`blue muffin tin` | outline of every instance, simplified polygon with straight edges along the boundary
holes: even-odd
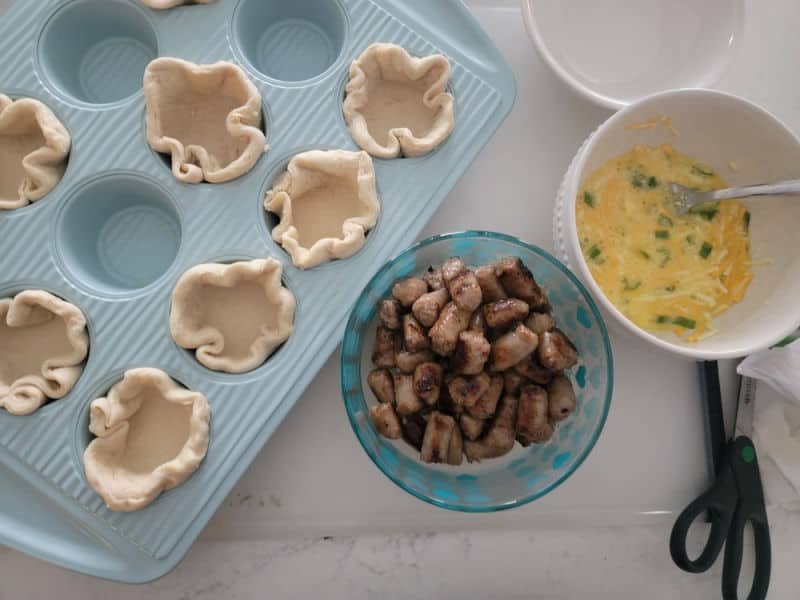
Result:
[[[88,318],[90,355],[80,380],[69,395],[24,418],[0,412],[0,542],[71,569],[125,582],[146,582],[167,573],[177,563],[341,339],[349,309],[374,272],[414,238],[511,109],[515,96],[515,80],[506,62],[460,0],[224,0],[161,12],[148,10],[134,0],[19,0],[0,23],[0,91],[14,98],[33,96],[54,110],[72,136],[72,149],[64,178],[46,198],[30,206],[0,215],[0,298],[30,288],[45,289],[76,304]],[[340,112],[348,66],[370,43],[395,42],[416,55],[442,53],[452,61],[451,90],[456,100],[456,127],[444,145],[425,157],[374,162],[383,212],[363,247],[355,256],[300,272],[270,237],[271,222],[263,209],[263,194],[295,153],[314,148],[356,149]],[[181,383],[208,396],[212,411],[210,448],[203,464],[186,483],[158,498],[151,506],[134,513],[111,513],[85,481],[81,455],[89,442],[88,407],[131,367],[160,367]],[[204,64],[226,59],[240,65],[262,93],[269,150],[249,173],[229,183],[189,185],[174,180],[167,159],[151,150],[145,140],[142,77],[146,64],[157,56],[174,56]],[[168,324],[171,292],[179,276],[196,263],[274,256],[284,265],[284,282],[298,299],[294,334],[264,365],[244,375],[210,372],[171,340]]]

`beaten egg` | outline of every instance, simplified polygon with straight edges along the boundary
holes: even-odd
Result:
[[[726,187],[725,182],[708,166],[675,150],[670,144],[657,147],[639,146],[605,163],[586,180],[576,199],[577,228],[583,255],[595,280],[612,303],[640,328],[653,331],[671,331],[693,343],[713,333],[712,320],[743,298],[752,279],[749,234],[750,214],[740,202],[732,199],[697,207],[685,215],[678,215],[672,206],[668,184],[674,182],[699,190],[711,190]]]

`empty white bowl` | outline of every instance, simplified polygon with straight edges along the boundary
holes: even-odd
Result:
[[[521,0],[523,17],[529,34],[537,50],[556,75],[572,88],[593,102],[614,109],[623,107],[647,95],[672,88],[710,87],[718,81],[730,60],[741,32],[744,15],[743,0]]]
[[[738,97],[711,90],[676,90],[652,95],[614,114],[586,141],[573,160],[562,183],[555,212],[554,231],[557,252],[587,287],[605,314],[611,329],[629,331],[657,346],[687,357],[707,360],[740,357],[771,346],[797,329],[800,324],[800,202],[798,197],[765,197],[742,200],[752,215],[750,226],[752,260],[769,259],[770,264],[758,264],[753,267],[754,278],[743,300],[713,321],[718,333],[696,343],[690,343],[671,333],[654,333],[643,330],[627,319],[607,298],[592,276],[581,252],[576,224],[575,203],[581,185],[593,171],[610,159],[628,151],[636,144],[657,145],[668,142],[679,151],[711,165],[723,179],[732,186],[800,178],[800,140],[781,122],[765,110]],[[629,129],[630,125],[645,122],[662,115],[670,118],[675,131],[663,124],[647,129]]]

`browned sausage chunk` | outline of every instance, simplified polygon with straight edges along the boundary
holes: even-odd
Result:
[[[423,351],[416,352],[400,351],[395,355],[396,366],[404,373],[410,374],[414,372],[417,366],[422,363],[432,361],[434,357],[433,353],[429,350],[421,350]]]
[[[484,393],[488,390],[491,380],[487,374],[483,372],[474,376],[462,376],[456,377],[448,382],[448,389],[450,398],[455,405],[465,408],[473,406]]]
[[[384,326],[390,329],[399,329],[401,325],[401,307],[399,301],[392,299],[386,299],[381,301],[379,311],[380,320]]]
[[[502,375],[496,375],[491,378],[489,386],[473,406],[467,408],[467,412],[474,418],[484,420],[493,416],[496,410],[498,402],[504,390],[504,380]]]
[[[387,403],[370,406],[370,416],[376,428],[381,435],[390,439],[398,439],[401,435],[401,428],[399,420],[392,405]]]
[[[576,405],[576,396],[572,385],[569,379],[562,375],[558,375],[553,380],[548,387],[549,399],[549,412],[550,418],[554,421],[562,421],[575,411]]]
[[[496,266],[496,272],[504,288],[509,296],[521,299],[528,303],[533,311],[544,311],[549,305],[546,295],[537,284],[531,272],[518,257],[511,257],[503,260]]]
[[[477,441],[468,441],[464,443],[465,454],[469,462],[474,462],[486,458],[495,458],[506,454],[513,448],[515,437],[515,424],[517,416],[517,398],[510,395],[505,395],[501,398],[495,418],[484,437]]]
[[[477,309],[480,305],[482,301],[482,296],[481,289],[473,272],[466,271],[449,281],[448,288],[452,299],[460,308],[471,312]]]
[[[413,381],[412,375],[402,374],[394,374],[394,383],[396,407],[397,414],[405,416],[416,412],[420,410],[425,406],[422,400],[418,398],[414,392]]]
[[[537,312],[533,312],[525,321],[526,326],[538,335],[541,335],[547,331],[552,330],[555,326],[555,321],[551,313]]]
[[[384,326],[378,326],[376,330],[376,335],[374,348],[372,356],[372,362],[378,367],[391,367],[395,366],[395,353],[400,349],[400,338],[397,332]]]
[[[515,322],[524,319],[528,314],[529,308],[526,302],[515,298],[508,298],[495,301],[484,306],[484,316],[487,326],[494,329],[504,329],[509,327]]]
[[[383,368],[379,369],[375,369],[368,374],[367,381],[369,386],[379,401],[379,402],[393,404],[395,397],[393,383],[393,378],[388,369]]]
[[[466,266],[460,258],[456,257],[452,257],[445,261],[441,269],[442,277],[445,284],[448,285],[456,277],[466,270]]]
[[[502,371],[514,366],[532,353],[537,348],[537,335],[520,323],[515,329],[499,337],[492,345],[490,370],[494,372]]]
[[[441,269],[436,269],[431,266],[429,266],[423,277],[423,279],[427,284],[430,290],[435,291],[446,287],[442,274]]]
[[[451,364],[453,370],[457,373],[472,375],[480,373],[483,369],[490,352],[491,346],[482,333],[467,330],[460,333]]]
[[[426,349],[430,347],[430,341],[425,330],[413,315],[407,314],[403,316],[403,332],[405,349],[410,352],[418,352]]]
[[[414,391],[416,395],[430,405],[435,404],[439,399],[442,380],[442,366],[434,362],[426,362],[418,365],[414,372]]]
[[[453,431],[455,427],[455,422],[452,417],[433,411],[429,418],[423,439],[420,459],[424,462],[429,463],[438,463],[447,461],[449,453],[449,448]]]
[[[484,421],[475,418],[464,412],[459,418],[459,424],[464,436],[469,440],[473,441],[479,438],[482,432],[484,424]]]
[[[494,267],[490,266],[483,266],[475,269],[475,275],[482,292],[483,302],[492,302],[509,297],[499,280]]]
[[[539,385],[547,385],[552,379],[553,373],[540,364],[536,353],[533,353],[525,359],[514,366],[513,370],[520,375]]]
[[[463,461],[463,438],[462,433],[458,425],[456,423],[452,429],[452,433],[448,450],[448,454],[447,463],[450,465],[460,465]]]
[[[428,286],[422,279],[411,277],[400,281],[395,284],[392,289],[392,294],[400,303],[403,307],[409,307],[422,295],[428,292]]]
[[[576,348],[566,335],[558,329],[554,329],[543,334],[538,349],[538,355],[540,363],[546,368],[553,372],[558,373],[575,365],[578,361],[578,353]]]
[[[440,355],[444,356],[452,353],[455,349],[458,339],[459,334],[463,331],[467,329],[471,315],[470,311],[465,311],[459,308],[454,302],[449,302],[442,310],[438,318],[429,331],[429,335],[431,339],[433,351]]]
[[[413,303],[412,311],[417,320],[425,327],[429,327],[433,325],[437,319],[441,311],[450,299],[449,293],[446,288],[444,288],[424,294]]]
[[[517,395],[520,387],[523,383],[527,383],[526,378],[519,374],[514,370],[507,370],[503,372],[504,382],[504,394]]]
[[[520,391],[519,406],[516,426],[517,438],[524,447],[534,443],[539,443],[549,440],[553,433],[553,428],[549,421],[548,408],[548,396],[546,390],[535,384],[522,385]]]

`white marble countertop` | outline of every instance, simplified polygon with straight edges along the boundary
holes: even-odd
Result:
[[[686,575],[673,565],[667,552],[671,517],[645,519],[650,524],[587,528],[585,520],[558,518],[554,526],[541,517],[525,528],[507,524],[501,529],[492,529],[489,520],[435,534],[406,534],[321,537],[284,537],[283,530],[292,531],[291,515],[279,526],[268,526],[243,536],[250,512],[230,509],[245,502],[249,482],[258,481],[253,472],[265,466],[260,458],[177,570],[147,586],[126,586],[72,573],[0,546],[0,600],[21,600],[57,597],[67,600],[146,598],[349,598],[613,598],[684,599],[720,597],[721,561],[705,575]],[[528,110],[539,99],[530,83],[521,81],[517,106],[497,136],[502,141],[535,133],[566,136],[577,147],[588,122],[599,122],[609,113],[578,100],[544,69],[526,39],[515,0],[468,0],[517,71],[535,70],[539,83],[548,86],[549,100],[564,104],[581,115],[574,123],[549,124],[540,118],[535,130],[528,122]],[[800,515],[776,510],[770,513],[773,550],[773,577],[769,598],[797,598],[796,540],[800,538]],[[472,172],[455,188],[448,202],[462,201],[461,210],[441,210],[427,228],[425,234],[476,226],[470,217],[475,186],[488,185]],[[549,223],[523,223],[513,214],[495,216],[490,226],[549,247]],[[553,195],[560,171],[542,182],[532,180],[525,162],[542,156],[509,157],[508,171],[518,171],[522,187],[540,182],[545,200]],[[800,114],[788,101],[776,111],[789,122]],[[296,412],[320,395],[319,387],[303,396]],[[266,509],[280,507],[280,496],[265,496]],[[559,149],[551,160],[560,165],[570,158]],[[318,525],[297,524],[293,531],[318,531]],[[697,482],[675,482],[680,494]],[[330,360],[321,378],[332,377],[334,366]],[[276,469],[264,473],[279,478],[283,471]],[[290,442],[283,438],[274,442],[284,447]],[[11,0],[0,0],[0,13]],[[746,563],[743,580],[753,571]],[[702,537],[705,525],[692,532]],[[391,531],[405,531],[395,523]],[[358,528],[338,527],[337,532]],[[498,20],[498,9],[507,13]]]

